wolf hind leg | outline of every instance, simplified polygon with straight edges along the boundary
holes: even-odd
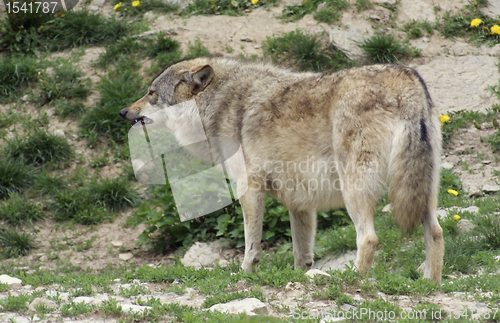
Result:
[[[379,194],[382,190],[379,179],[373,174],[351,174],[348,176],[343,176],[343,186],[342,191],[345,205],[352,220],[355,226],[356,232],[356,239],[357,251],[355,265],[360,272],[367,272],[370,268],[373,262],[375,252],[379,241],[374,228],[374,211]]]
[[[289,210],[292,238],[294,261],[294,265],[297,269],[299,267],[306,270],[311,268],[314,262],[313,257],[314,259],[313,251],[316,228],[316,210],[299,211],[295,210]]]
[[[240,203],[243,211],[244,223],[245,247],[245,256],[242,264],[242,268],[245,272],[250,273],[254,271],[254,267],[259,263],[261,256],[261,244],[263,224],[263,218],[265,203],[265,194],[266,193],[249,188],[240,199]]]
[[[430,211],[424,218],[423,222],[424,232],[424,239],[426,247],[426,258],[424,268],[424,278],[431,279],[440,285],[441,279],[441,272],[443,264],[444,248],[444,243],[442,229],[439,224],[436,216],[435,209]]]

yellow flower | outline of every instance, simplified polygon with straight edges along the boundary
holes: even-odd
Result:
[[[450,118],[450,117],[446,115],[441,115],[441,114],[439,115],[441,124],[444,125],[444,123],[449,122]]]
[[[136,0],[137,1],[133,1],[132,4],[133,7],[138,7],[140,5],[140,1]]]
[[[215,5],[211,5],[212,10],[214,7],[215,9]]]
[[[455,196],[459,195],[458,194],[458,192],[452,189],[450,189],[447,191],[449,194],[453,194]]]
[[[493,35],[495,34],[500,35],[500,26],[498,25],[493,25],[495,26],[491,27],[491,34]]]
[[[121,1],[120,3],[116,4],[113,9],[115,10],[119,9],[122,5]]]
[[[456,214],[455,213],[454,218],[457,222],[460,218],[460,216]]]
[[[231,5],[234,7],[237,7],[237,5],[238,7],[237,2],[231,1]]]
[[[259,2],[259,0],[251,0],[251,3],[255,5],[255,4]]]
[[[44,29],[44,26],[42,25],[41,24],[40,29]]]
[[[479,26],[482,22],[482,20],[478,18],[474,19],[471,22],[470,27],[475,27]]]

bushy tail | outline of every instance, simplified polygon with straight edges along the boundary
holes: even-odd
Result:
[[[389,165],[390,183],[389,192],[394,218],[402,230],[411,231],[427,216],[429,212],[433,212],[437,206],[437,194],[439,183],[441,144],[441,132],[439,120],[433,110],[432,103],[423,82],[419,79],[421,87],[413,93],[408,93],[408,97],[402,100],[402,105],[401,115],[397,123],[392,143]]]

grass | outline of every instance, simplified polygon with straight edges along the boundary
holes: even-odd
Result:
[[[11,57],[3,57],[0,61],[0,98],[7,98],[12,99],[25,87],[29,86],[31,82],[37,81],[38,69],[40,64],[37,62],[36,58],[32,57],[13,56]]]
[[[181,15],[188,17],[194,15],[220,15],[220,14],[232,16],[236,16],[244,14],[247,10],[251,10],[260,7],[269,8],[270,6],[274,6],[278,4],[278,0],[259,0],[253,4],[251,0],[242,0],[238,1],[226,0],[196,0],[191,2],[181,11]]]
[[[65,64],[61,66],[55,67],[53,71],[53,75],[43,74],[39,81],[41,91],[40,95],[42,102],[46,103],[53,100],[62,98],[69,99],[79,99],[83,100],[86,99],[90,91],[90,79],[82,79],[82,73],[69,64]]]
[[[2,157],[0,160],[0,199],[8,198],[10,194],[21,193],[29,187],[32,183],[32,179],[33,171],[30,166],[25,165],[23,162],[14,160],[9,158]]]
[[[426,20],[423,21],[419,20],[414,20],[413,18],[413,20],[409,22],[404,24],[402,28],[408,35],[409,38],[412,39],[420,38],[424,36],[429,36],[433,35],[434,31],[434,27],[431,23]]]
[[[321,34],[310,34],[300,30],[296,30],[277,36],[268,37],[261,47],[265,50],[265,55],[270,57],[273,62],[304,71],[312,71],[319,72],[334,71],[353,66],[355,63],[348,58],[341,50],[335,48],[325,39],[325,35]]]
[[[74,154],[72,147],[68,143],[67,139],[63,137],[51,134],[50,134],[45,130],[37,130],[29,135],[25,139],[18,135],[15,139],[7,140],[7,146],[5,150],[5,155],[16,160],[20,160],[27,164],[38,166],[50,163],[57,163],[69,160]]]
[[[22,256],[27,255],[29,251],[35,247],[34,243],[34,239],[32,235],[26,232],[20,232],[16,229],[12,228],[2,228],[0,231],[0,245],[2,245],[2,251],[7,258]]]
[[[396,37],[391,34],[377,34],[359,43],[358,45],[365,53],[367,60],[372,63],[398,63],[400,59],[410,57],[416,57],[420,56],[420,50],[402,44]]]
[[[33,54],[42,51],[55,51],[69,48],[94,44],[104,44],[113,42],[128,34],[131,29],[130,25],[114,16],[107,18],[101,15],[85,10],[70,11],[63,14],[57,15],[53,19],[48,15],[42,13],[29,15],[24,16],[20,21],[8,19],[4,21],[2,26],[0,26],[3,36],[0,42],[0,48],[10,53]]]
[[[133,0],[128,0],[120,1],[114,0],[112,3],[113,7],[120,3],[121,4],[115,11],[122,15],[128,15],[132,16],[141,15],[145,13],[150,11],[166,13],[178,11],[179,5],[175,3],[165,2],[160,0],[156,0],[140,1],[138,6],[134,7],[132,4]]]
[[[23,224],[32,224],[37,221],[42,219],[44,215],[43,206],[36,204],[25,198],[20,197],[16,194],[11,196],[8,201],[4,202],[0,202],[0,220],[1,220],[13,226],[17,226]]]
[[[305,15],[314,13],[314,18],[320,22],[331,23],[339,21],[342,16],[341,11],[349,7],[349,1],[343,0],[329,0],[325,1],[317,0],[313,0],[309,1],[304,1],[300,4],[294,5],[289,5],[284,8],[279,18],[289,22],[298,20],[304,17]],[[320,11],[317,10],[321,4]]]

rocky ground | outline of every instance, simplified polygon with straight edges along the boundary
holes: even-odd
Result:
[[[359,13],[353,7],[344,13],[341,24],[333,26],[317,22],[309,15],[295,22],[286,23],[274,18],[284,6],[298,0],[286,0],[279,5],[268,10],[256,9],[243,16],[193,16],[186,19],[171,15],[146,14],[145,18],[151,21],[149,33],[166,32],[185,45],[198,39],[213,52],[224,52],[229,46],[234,50],[231,55],[262,55],[261,43],[269,36],[301,28],[310,32],[327,32],[333,42],[353,56],[359,55],[359,49],[354,43],[373,34],[374,21],[389,20],[389,10],[379,6]],[[500,44],[491,48],[474,46],[462,40],[449,41],[436,33],[432,36],[412,40],[410,44],[422,50],[422,57],[411,60],[408,65],[416,68],[426,82],[435,104],[441,114],[462,109],[484,111],[498,102],[498,98],[490,93],[487,86],[498,86],[500,78],[499,68]],[[98,270],[112,264],[125,262],[158,266],[169,263],[175,255],[155,255],[143,247],[136,247],[137,238],[145,227],[130,228],[123,224],[128,214],[124,214],[113,222],[93,227],[63,227],[48,219],[38,226],[37,240],[39,244],[35,252],[25,257],[14,260],[17,268],[24,268],[29,275],[29,265],[40,263],[42,268],[55,269],[59,261],[50,257],[55,247],[84,245],[89,239],[93,244],[89,249],[60,248],[59,259],[64,259],[73,265]],[[0,299],[13,295],[42,292],[31,304],[29,314],[0,313],[0,322],[57,322],[112,322],[118,319],[90,316],[77,321],[60,317],[60,307],[69,302],[99,305],[113,297],[121,305],[123,312],[142,312],[147,306],[137,305],[137,299],[157,298],[163,303],[176,303],[201,309],[205,298],[198,290],[187,288],[182,295],[166,291],[162,284],[135,282],[131,284],[117,281],[111,293],[100,293],[93,297],[81,296],[72,299],[70,291],[62,291],[57,285],[34,287],[0,276],[0,281],[9,284],[8,291],[0,292]],[[490,175],[493,171],[500,171],[500,167],[491,150],[480,138],[492,135],[494,130],[470,128],[458,132],[443,156],[443,167],[449,169],[459,176],[466,190],[475,195],[500,191],[497,178]],[[283,306],[294,308],[299,302],[310,311],[332,308],[334,302],[313,300],[307,286],[300,283],[290,283],[284,288],[261,287],[267,302],[250,298],[212,306],[211,309],[285,316],[277,309]],[[470,297],[467,293],[439,294],[424,297],[390,296],[380,293],[379,297],[395,303],[402,309],[409,309],[419,303],[428,302],[440,305],[446,310],[464,307],[477,310],[478,316],[486,310],[486,304]],[[215,242],[210,244],[197,243],[182,255],[183,265],[210,267],[215,263],[223,265],[229,261],[241,259],[241,250],[231,249],[226,245]],[[402,24],[413,19],[435,20],[434,6],[439,5],[443,11],[457,12],[466,2],[458,0],[400,0],[396,24]],[[104,72],[96,69],[91,65],[105,48],[89,47],[76,65],[95,82]],[[77,133],[72,122],[61,122],[55,117],[50,117],[51,131],[62,130],[64,135],[77,146],[78,152],[87,157],[92,153],[87,146],[72,137]],[[332,269],[342,269],[355,257],[352,252],[340,257],[326,257],[315,264],[316,271],[310,275],[327,275],[325,271]],[[113,14],[111,3],[100,0],[94,0],[87,6],[106,15]],[[56,310],[42,319],[33,311],[34,307],[41,304]],[[140,296],[120,296],[120,291],[130,289],[133,285],[143,288]],[[496,18],[500,13],[500,5],[494,1],[484,11]],[[104,168],[100,175],[114,177],[114,166]],[[96,101],[99,93],[93,93],[88,100],[89,105]],[[243,281],[238,288],[243,291],[248,288]],[[364,298],[352,292],[351,297],[357,300]],[[470,166],[466,171],[463,166],[464,161]],[[26,103],[23,109],[30,109],[30,104]],[[440,213],[446,215],[446,209]]]

